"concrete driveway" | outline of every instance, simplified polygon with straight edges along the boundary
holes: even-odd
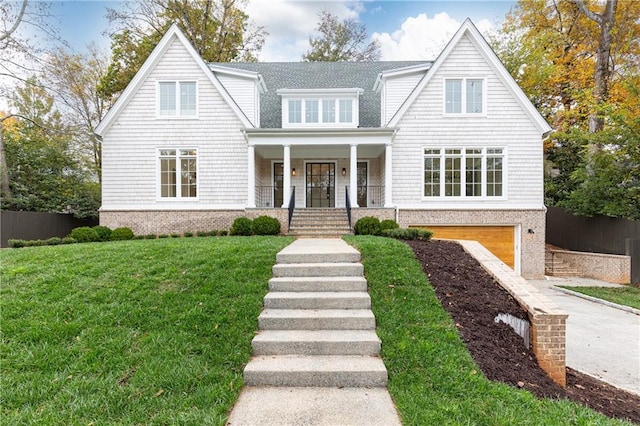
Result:
[[[566,363],[569,367],[597,378],[618,387],[640,395],[640,315],[636,312],[630,312],[565,293],[555,286],[598,286],[621,287],[618,285],[589,279],[548,277],[544,280],[529,280],[530,283],[540,290],[568,314],[566,333]]]

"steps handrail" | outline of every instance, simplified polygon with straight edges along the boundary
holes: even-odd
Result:
[[[291,196],[288,205],[288,231],[289,229],[290,231],[293,214],[295,207],[295,186],[293,186],[292,189]]]
[[[348,186],[345,186],[345,192],[346,198],[345,203],[348,221],[349,230],[351,231],[352,226],[351,225],[351,204],[349,194]]]

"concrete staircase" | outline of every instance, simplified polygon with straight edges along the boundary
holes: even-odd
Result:
[[[545,252],[545,275],[560,277],[578,277],[581,275],[578,270],[562,260],[558,255],[554,255],[553,250],[547,249]]]
[[[320,238],[328,238],[339,237],[345,234],[351,233],[348,222],[346,209],[326,208],[305,208],[303,209],[294,209],[290,228],[288,234],[301,237]]]
[[[260,332],[252,341],[254,356],[244,370],[244,385],[258,387],[321,387],[356,388],[386,387],[387,381],[387,371],[379,355],[380,341],[375,331],[375,322],[359,252],[340,240],[316,239],[300,239],[277,254],[277,263],[273,268],[273,277],[269,283],[270,292],[264,297],[264,309],[258,319]]]

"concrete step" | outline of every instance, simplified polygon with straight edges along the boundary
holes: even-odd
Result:
[[[333,228],[348,228],[348,223],[346,220],[336,221],[328,221],[323,219],[322,221],[303,221],[292,221],[290,229],[304,229],[308,228],[312,229]]]
[[[305,240],[298,240],[281,250],[276,256],[276,260],[278,264],[303,263],[330,263],[353,262],[360,262],[361,258],[361,254],[356,249],[340,239],[325,239]]]
[[[364,272],[362,264],[358,263],[350,263],[343,262],[339,263],[306,263],[284,264],[275,264],[272,269],[274,277],[322,277],[351,276],[363,276]]]
[[[281,277],[269,279],[269,290],[273,292],[279,291],[288,292],[307,292],[311,291],[320,292],[340,292],[367,291],[367,280],[363,277],[357,277]]]
[[[368,292],[270,292],[264,298],[264,307],[268,309],[371,309],[371,300]]]
[[[279,356],[256,356],[247,365],[244,371],[244,385],[249,386],[283,386],[306,387],[381,387],[387,385],[387,372],[381,358],[369,356],[301,355],[283,355]]]
[[[327,231],[325,230],[319,231],[299,230],[294,232],[287,232],[287,236],[293,236],[300,239],[306,239],[329,238],[341,238],[345,235],[353,234],[350,230],[331,230]]]
[[[380,351],[380,340],[374,330],[264,330],[254,337],[252,344],[254,355],[284,355],[289,354],[312,355],[378,355]]]
[[[375,329],[375,317],[370,309],[324,309],[314,310],[292,309],[264,309],[258,318],[259,330],[371,330]]]

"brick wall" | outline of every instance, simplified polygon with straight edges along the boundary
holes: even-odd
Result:
[[[614,283],[626,284],[631,281],[631,256],[605,254],[580,252],[561,250],[551,250],[555,257],[568,264],[580,272],[580,277],[591,278]]]

